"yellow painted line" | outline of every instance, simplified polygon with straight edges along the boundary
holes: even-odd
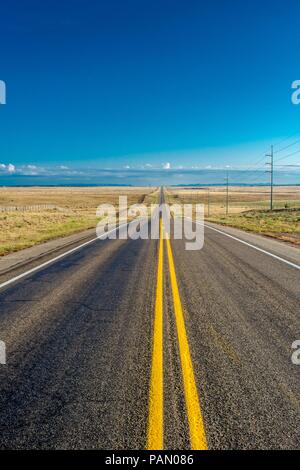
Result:
[[[184,392],[189,425],[191,446],[192,450],[207,450],[207,442],[201,410],[193,368],[188,340],[185,325],[183,311],[178,286],[174,264],[173,256],[170,241],[168,236],[166,236],[167,249],[170,275],[173,298],[178,340],[184,387]]]
[[[160,220],[160,236],[157,274],[156,297],[155,307],[152,360],[151,381],[150,386],[149,409],[147,448],[149,450],[163,450],[163,249],[162,226],[162,220]]]

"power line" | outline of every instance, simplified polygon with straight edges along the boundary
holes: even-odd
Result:
[[[266,151],[265,151],[262,158],[259,159],[261,160],[259,160],[251,166],[241,171],[249,171],[251,170],[256,171],[254,170],[253,169],[263,161],[265,161],[265,155]]]
[[[226,216],[228,215],[229,209],[229,173],[227,169],[226,174]]]
[[[270,165],[270,170],[267,170],[268,173],[270,173],[270,209],[272,212],[273,208],[273,191],[274,173],[274,148],[272,144],[271,146],[271,150],[270,154],[265,155],[268,157],[270,157],[270,162],[265,163],[268,165]]]
[[[299,153],[300,153],[300,150],[298,150],[282,157],[277,160],[276,159],[276,163],[290,157],[295,155]]]
[[[274,152],[274,149],[273,151],[273,155],[274,155],[300,142],[300,139],[287,146]],[[245,172],[249,171],[256,172],[264,169],[265,168],[261,166],[257,168],[249,167],[246,169],[240,171],[245,171]],[[276,160],[277,162],[287,158],[294,155],[298,153],[300,153],[300,150],[297,150],[297,151],[290,153],[289,154],[279,158],[280,159]],[[265,154],[264,157],[257,162],[258,163],[260,163],[265,160]],[[252,176],[254,175],[250,175],[250,178],[254,177]]]
[[[280,168],[285,167],[299,168],[300,166],[300,161],[299,163],[291,164],[276,165],[274,166],[282,167]]]
[[[266,177],[265,166],[258,175],[252,175],[252,177],[253,179],[253,176],[257,176],[256,177],[249,182],[249,179],[247,183],[252,185],[257,182],[260,178],[264,177],[264,178]],[[265,181],[261,181],[263,182],[260,182],[260,184],[265,184]]]
[[[289,136],[284,138],[275,144],[274,143],[274,147],[278,147],[276,146],[280,145],[293,137],[299,134],[299,131],[298,131],[294,133]]]
[[[278,166],[274,164],[274,155],[279,153],[295,145],[300,142],[300,139],[297,140],[285,146],[274,151],[274,147],[277,147],[283,143],[289,140],[293,137],[297,135],[299,136],[299,129],[298,131],[283,139],[282,139],[274,145],[272,145],[272,149],[271,154],[267,155],[272,159],[271,166],[271,170],[270,182],[271,190],[273,199],[274,166]],[[256,163],[244,169],[238,170],[245,173],[252,172],[252,174],[246,175],[245,174],[245,178],[248,184],[253,184],[265,174],[265,166],[258,166],[265,160],[266,154],[264,151],[263,157],[259,159]],[[277,161],[276,159],[276,163],[299,153],[300,153],[300,150],[297,150],[281,157]],[[241,177],[240,175],[236,175],[231,175],[231,180],[240,179]],[[272,178],[272,185],[271,183]],[[272,203],[273,206],[273,200]]]
[[[208,186],[207,190],[208,188],[208,193],[207,197],[208,196],[207,200],[208,208],[208,218],[210,215],[210,189]]]
[[[300,142],[300,139],[299,139],[294,142],[280,149],[279,149],[273,153],[275,154],[279,153],[295,145]]]
[[[246,176],[246,180],[249,182],[250,181],[252,185],[251,179],[252,181],[254,177],[255,178],[254,181],[258,178],[265,175],[265,165],[263,166],[261,166],[255,169],[241,170],[242,171],[248,172],[252,171],[252,174]],[[265,161],[265,155],[264,157],[264,163]],[[257,175],[258,173],[258,177]],[[239,177],[240,179],[240,176]]]
[[[251,172],[256,173],[260,171],[264,171],[264,167],[261,167],[255,168],[258,164],[265,160],[265,155],[264,153],[264,157],[257,161],[257,163],[252,166],[240,171],[248,172],[253,171]],[[273,156],[276,154],[281,152],[297,144],[298,143],[300,143],[300,139],[295,140],[297,141],[291,143],[286,146],[274,151],[274,145],[273,148]],[[298,153],[300,153],[300,149],[296,151],[289,154],[279,158],[276,162],[280,161],[297,154]],[[299,131],[293,134],[292,134],[288,137],[283,139],[276,144],[275,145],[277,146],[284,142],[288,140],[297,134],[299,134]],[[252,174],[247,177],[248,182],[253,179],[253,175],[254,177],[256,176]],[[251,182],[251,184],[255,181],[256,181],[256,177],[255,180]],[[276,166],[273,163],[273,167]],[[258,179],[260,176],[259,174]]]
[[[257,168],[256,168],[260,163],[265,162],[266,152],[269,150],[267,149],[260,155],[264,155],[258,161],[245,169],[238,170],[246,173],[246,172],[250,171],[254,172],[261,171],[265,172],[265,166],[260,166]],[[286,140],[287,140],[293,136],[293,135],[298,134],[298,132],[296,133],[291,135],[291,136],[281,140],[280,142],[275,145],[278,145]],[[253,178],[253,174],[248,177]],[[234,179],[234,175],[232,175],[233,180]]]

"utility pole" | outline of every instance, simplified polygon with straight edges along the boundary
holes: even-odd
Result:
[[[265,171],[270,174],[270,209],[272,212],[273,208],[273,190],[274,172],[274,148],[272,144],[271,146],[271,150],[270,154],[268,154],[265,156],[270,158],[270,162],[265,163],[270,166],[270,170]]]
[[[207,201],[208,205],[208,217],[210,217],[210,189],[208,186],[208,197]]]
[[[228,215],[229,211],[229,173],[227,169],[226,176],[226,216]]]

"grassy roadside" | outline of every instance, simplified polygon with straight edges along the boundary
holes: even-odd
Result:
[[[300,246],[300,209],[281,209],[279,210],[253,210],[242,213],[225,216],[213,216],[206,219],[206,220],[223,225],[229,226],[251,232],[257,233]]]
[[[119,195],[127,196],[128,205],[139,203],[148,203],[157,199],[156,189],[143,187],[114,188],[110,187],[84,187],[80,188],[46,187],[26,188],[0,188],[0,257],[4,255],[54,239],[70,235],[91,228],[95,228],[98,220],[96,216],[96,208],[101,204],[114,204],[117,208]],[[43,207],[48,204],[52,207]]]
[[[23,213],[19,212],[11,213],[0,213],[0,256],[45,242],[57,238],[62,237],[91,228],[96,226],[97,220],[95,216],[86,216],[72,215],[51,210],[51,211]]]
[[[263,235],[294,244],[296,246],[300,246],[300,187],[276,187],[276,197],[273,211],[268,210],[266,206],[269,206],[269,188],[256,187],[244,188],[237,187],[231,188],[229,202],[229,216],[224,215],[226,206],[225,207],[226,193],[223,188],[215,187],[209,188],[210,204],[208,208],[208,188],[199,189],[183,188],[169,188],[165,191],[167,200],[171,204],[195,204],[197,203],[204,204],[205,210],[205,219],[221,225],[228,226]]]

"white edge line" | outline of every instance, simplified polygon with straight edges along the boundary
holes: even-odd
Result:
[[[99,237],[96,237],[63,253],[31,269],[0,284],[0,289],[9,285],[18,280],[23,278],[23,277],[27,276],[40,269],[76,251],[83,247],[88,245],[94,242],[111,233],[116,231],[121,228],[127,225],[128,225],[128,223],[124,223],[104,234]]]
[[[204,227],[208,228],[212,230],[222,234],[241,243],[250,247],[269,256],[274,258],[295,268],[299,270],[300,270],[300,266],[285,259],[281,257],[269,252],[250,243],[240,239],[223,231],[210,226],[204,223]],[[193,221],[200,226],[202,222]],[[188,218],[191,220],[193,219]]]
[[[78,250],[83,247],[88,245],[117,230],[129,224],[125,223],[108,232],[107,232],[99,237],[96,237],[61,254],[17,276],[6,281],[0,285],[0,289],[7,286],[20,279],[46,266]],[[210,229],[241,243],[274,258],[299,270],[300,270],[300,266],[276,255],[258,247],[238,238],[223,231],[210,226],[204,223],[205,227]],[[201,226],[202,222],[192,221]],[[191,220],[193,219],[187,218]]]

